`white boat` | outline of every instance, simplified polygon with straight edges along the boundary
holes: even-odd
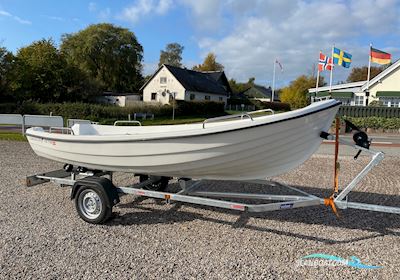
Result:
[[[316,151],[321,143],[320,133],[329,129],[341,103],[333,99],[314,103],[304,108],[279,114],[255,117],[248,113],[244,114],[242,118],[237,120],[211,119],[202,123],[179,125],[147,126],[113,126],[89,124],[74,124],[70,134],[54,133],[54,129],[47,131],[39,127],[30,128],[26,132],[29,143],[37,155],[56,161],[98,170],[130,172],[140,174],[201,179],[244,180],[266,178],[284,173],[300,165]]]

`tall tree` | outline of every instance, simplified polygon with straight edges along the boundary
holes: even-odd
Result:
[[[367,65],[362,67],[356,67],[352,68],[352,70],[347,79],[347,82],[352,82],[363,81],[367,81],[368,69]],[[370,73],[370,79],[374,78],[376,76],[384,70],[388,66],[375,67],[377,66],[371,66]]]
[[[138,90],[142,84],[143,80],[142,73],[143,48],[138,41],[134,33],[127,29],[115,26],[111,24],[103,23],[99,24],[91,25],[85,29],[73,34],[63,34],[62,39],[61,50],[69,63],[76,65],[85,72],[100,85],[103,90],[126,92],[133,92]]]
[[[20,99],[28,99],[43,102],[57,101],[61,95],[62,95],[67,91],[63,84],[63,80],[66,63],[55,46],[52,40],[42,39],[44,40],[37,41],[26,47],[19,49],[15,58],[15,67],[13,67],[12,76],[12,88]]]
[[[282,102],[290,104],[291,108],[299,108],[303,107],[307,105],[307,97],[308,89],[315,87],[316,81],[315,77],[302,75],[295,80],[291,82],[289,86],[283,88],[280,95],[280,98]],[[323,77],[320,77],[319,85],[324,87],[325,83]]]
[[[192,69],[198,71],[222,71],[224,68],[224,66],[216,61],[216,55],[213,53],[209,53],[204,60],[203,64],[200,64],[193,67]]]
[[[160,66],[163,64],[167,64],[178,67],[182,67],[182,54],[184,47],[181,45],[177,43],[168,43],[165,50],[161,50],[160,55],[159,63],[158,66]]]
[[[0,101],[7,101],[11,99],[10,84],[11,80],[10,75],[13,65],[14,61],[14,55],[5,48],[4,47],[0,47]]]

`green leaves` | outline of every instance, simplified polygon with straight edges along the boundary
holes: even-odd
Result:
[[[161,50],[160,54],[159,65],[158,63],[159,68],[162,64],[166,64],[178,67],[182,67],[182,62],[181,64],[182,58],[182,54],[184,47],[177,43],[170,43],[166,45],[166,50]]]
[[[91,25],[85,29],[73,34],[69,34],[63,35],[62,40],[61,51],[65,56],[69,63],[76,66],[84,72],[100,86],[103,91],[130,92],[137,92],[143,81],[142,72],[143,49],[132,32],[127,29],[115,26],[111,24],[102,23],[102,24]]]

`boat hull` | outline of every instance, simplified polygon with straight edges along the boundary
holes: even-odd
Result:
[[[32,149],[40,156],[61,162],[101,170],[131,172],[141,174],[208,179],[239,180],[259,179],[279,175],[297,167],[310,157],[318,148],[322,141],[319,136],[321,132],[328,130],[338,110],[338,106],[332,106],[326,109],[280,121],[261,123],[255,126],[247,126],[218,133],[213,133],[156,139],[146,139],[130,141],[77,141],[53,138],[31,132],[27,136]]]

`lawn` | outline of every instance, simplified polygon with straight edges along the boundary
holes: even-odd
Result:
[[[4,140],[19,141],[26,141],[26,137],[22,135],[22,134],[18,132],[14,132],[4,131],[5,132],[0,132],[0,140]]]

